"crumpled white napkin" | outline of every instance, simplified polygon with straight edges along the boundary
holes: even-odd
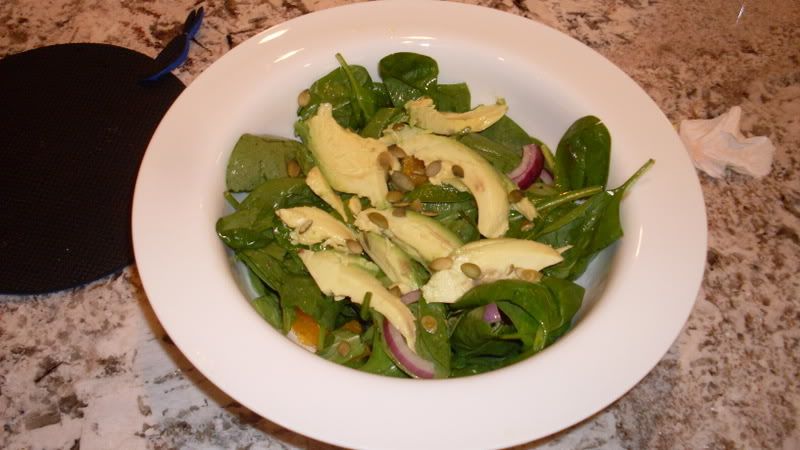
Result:
[[[745,138],[740,129],[741,110],[740,106],[734,106],[727,112],[713,119],[705,120],[683,120],[680,125],[679,132],[681,139],[688,150],[695,166],[713,177],[720,178],[724,177],[726,168],[758,178],[765,176],[770,172],[775,148],[769,138],[764,136]]]

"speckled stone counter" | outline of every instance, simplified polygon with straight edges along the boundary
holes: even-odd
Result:
[[[629,393],[608,408],[571,429],[521,448],[699,448],[800,449],[800,275],[800,66],[800,9],[796,0],[751,1],[545,0],[480,0],[482,4],[540,21],[580,40],[615,62],[647,91],[676,125],[683,119],[713,117],[738,104],[744,109],[744,133],[769,136],[777,147],[772,173],[761,181],[732,173],[722,180],[700,175],[708,213],[709,241],[706,273],[694,310],[678,339],[655,369]],[[214,387],[185,360],[157,323],[133,265],[120,273],[81,288],[45,296],[0,298],[0,448],[121,448],[326,448],[330,447],[284,429],[252,413]],[[223,0],[201,1],[5,0],[0,3],[0,57],[55,42],[103,42],[128,47],[152,56],[178,31],[188,10],[202,3],[208,16],[187,61],[177,74],[186,84],[231,48],[264,28],[297,16],[346,2],[319,0]]]

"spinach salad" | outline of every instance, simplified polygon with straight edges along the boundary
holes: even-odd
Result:
[[[299,139],[243,134],[233,149],[227,165],[225,197],[234,211],[218,220],[215,232],[245,266],[256,297],[251,303],[266,322],[325,359],[362,371],[394,377],[445,378],[477,374],[507,366],[539,352],[567,332],[583,300],[584,288],[574,282],[597,254],[623,236],[619,214],[624,191],[654,163],[650,160],[618,188],[607,187],[612,137],[600,119],[590,116],[579,118],[565,132],[554,153],[509,117],[504,100],[473,108],[467,84],[440,84],[437,61],[417,53],[396,53],[383,57],[377,66],[381,81],[373,80],[364,66],[350,65],[338,54],[339,66],[299,94],[295,134]]]

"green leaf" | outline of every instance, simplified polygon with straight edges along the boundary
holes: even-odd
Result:
[[[394,124],[407,120],[407,116],[404,109],[400,108],[389,107],[379,109],[370,119],[360,132],[361,136],[374,138],[376,139],[381,137],[383,130],[384,130]]]
[[[563,190],[578,189],[589,186],[601,186],[605,188],[608,177],[610,160],[611,140],[608,130],[599,118],[592,116],[587,116],[579,119],[569,127],[560,141],[555,156],[557,170],[555,183]]]
[[[320,326],[331,330],[335,327],[336,319],[343,306],[341,302],[334,301],[332,297],[326,296],[321,292],[312,278],[307,275],[290,275],[285,277],[284,281],[277,290],[280,296],[281,304],[284,309],[292,309],[296,307],[315,319]]]
[[[268,180],[288,177],[287,165],[290,160],[296,160],[305,173],[314,165],[310,152],[299,142],[291,140],[266,136],[258,136],[250,134],[244,134],[238,140],[229,158],[226,173],[226,188],[233,192],[250,191]]]
[[[397,366],[389,355],[389,351],[382,332],[382,322],[384,319],[377,313],[373,313],[373,325],[370,329],[375,331],[372,340],[371,353],[368,360],[361,366],[357,369],[366,372],[381,375],[402,378],[410,378],[407,374]]]
[[[280,330],[282,321],[281,311],[278,297],[272,292],[254,299],[251,303],[258,313],[271,325],[275,328]]]
[[[516,152],[521,158],[521,151],[523,146],[533,143],[541,142],[532,137],[521,127],[509,117],[506,115],[479,134],[496,143],[504,146]]]
[[[514,325],[516,332],[514,335],[506,335],[505,338],[518,338],[523,342],[523,351],[540,351],[546,344],[546,334],[539,322],[522,308],[510,302],[501,301],[497,303],[498,308],[508,317]]]
[[[464,83],[456,84],[439,84],[435,92],[432,97],[438,111],[447,112],[453,112],[460,113],[469,111],[471,108],[471,95],[468,86]]]
[[[409,202],[418,199],[422,202],[427,203],[453,203],[468,202],[473,200],[473,196],[468,192],[462,192],[451,186],[446,184],[438,185],[434,185],[429,183],[425,183],[408,192],[404,197],[404,201]]]
[[[331,103],[333,116],[341,126],[346,128],[357,129],[359,125],[359,106],[353,104],[354,94],[350,78],[340,66],[313,83],[309,88],[310,100],[306,106],[299,108],[298,115],[301,120],[306,120],[316,114],[319,105],[323,103]],[[349,65],[349,71],[356,84],[368,90],[372,89],[372,81],[366,69],[356,65]]]
[[[460,138],[459,141],[474,150],[483,157],[497,169],[500,173],[507,173],[511,171],[520,164],[521,156],[521,150],[510,147],[496,142],[481,134],[473,133],[469,133]]]
[[[448,378],[450,370],[451,351],[449,337],[449,332],[446,318],[447,308],[441,303],[428,304],[422,297],[416,304],[416,308],[411,309],[416,311],[416,316],[418,325],[417,330],[417,340],[416,349],[419,356],[434,363],[435,378]],[[422,326],[422,318],[427,316],[435,320],[436,326],[429,331]]]
[[[483,319],[485,307],[476,307],[462,314],[454,327],[451,338],[452,348],[459,358],[478,356],[507,356],[517,354],[521,348],[519,342],[501,339],[501,336],[514,331],[512,327],[499,323],[492,326]]]
[[[408,52],[401,52],[392,54],[386,56],[380,60],[378,65],[380,77],[384,80],[391,96],[392,90],[386,80],[391,79],[396,80],[411,88],[415,89],[425,95],[431,96],[436,89],[437,85],[437,79],[439,71],[437,62],[433,58],[420,54]]]
[[[561,326],[562,320],[557,302],[553,295],[546,287],[539,283],[531,283],[519,280],[501,280],[490,283],[482,284],[471,289],[452,305],[452,309],[467,309],[503,301],[512,303],[520,307],[537,320],[545,332],[549,332]]]
[[[367,83],[356,79],[354,72],[346,62],[340,53],[335,55],[350,84],[351,105],[353,106],[354,114],[354,118],[353,129],[359,129],[363,127],[375,113],[376,107],[376,101],[375,96],[371,88],[371,80]]]

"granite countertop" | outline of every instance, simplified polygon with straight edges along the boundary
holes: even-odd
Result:
[[[744,109],[743,130],[748,135],[768,135],[777,148],[771,174],[761,180],[731,173],[722,180],[700,175],[708,216],[709,235],[706,272],[693,312],[679,337],[654,370],[630,392],[603,411],[564,432],[519,448],[800,448],[800,276],[800,69],[800,12],[796,0],[761,2],[730,1],[470,0],[545,23],[584,42],[618,65],[642,86],[676,125],[685,118],[711,118],[738,104]],[[78,289],[44,296],[0,297],[0,448],[330,448],[326,444],[298,435],[254,414],[213,386],[184,358],[159,325],[144,293],[134,265],[121,272]],[[262,29],[300,15],[348,2],[324,0],[220,0],[200,1],[4,0],[0,5],[0,56],[55,43],[102,42],[128,47],[152,56],[178,31],[188,10],[202,4],[208,16],[187,61],[177,74],[186,84],[231,48]]]

